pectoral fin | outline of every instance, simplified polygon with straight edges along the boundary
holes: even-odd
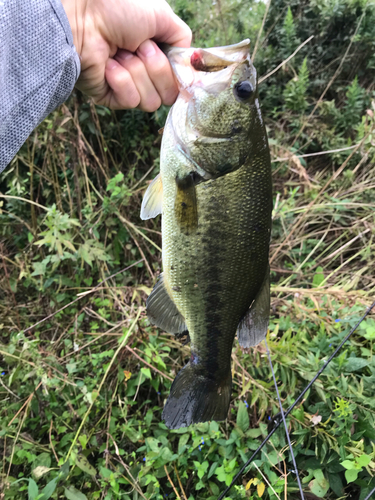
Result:
[[[148,219],[153,218],[162,213],[162,208],[163,190],[161,178],[160,174],[158,174],[148,187],[145,193],[142,204],[140,217],[144,220]]]
[[[174,334],[180,334],[187,331],[185,320],[177,308],[170,296],[165,286],[163,273],[161,274],[159,279],[147,300],[146,307],[148,318],[150,322],[166,332]]]
[[[197,203],[195,187],[196,182],[195,182],[193,174],[190,174],[181,179],[176,178],[177,191],[174,208],[175,208],[175,215],[180,229],[183,234],[189,235],[197,228],[198,222]]]
[[[241,347],[247,348],[259,344],[266,336],[268,327],[270,307],[270,286],[269,269],[268,267],[265,279],[262,286],[250,308],[241,321],[238,326],[237,333],[238,340]]]

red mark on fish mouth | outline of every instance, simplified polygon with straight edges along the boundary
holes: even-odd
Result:
[[[196,50],[195,50],[191,56],[190,61],[193,68],[198,71],[205,71],[206,66],[203,59],[203,55],[200,49]]]

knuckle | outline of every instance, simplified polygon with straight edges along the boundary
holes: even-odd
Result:
[[[158,79],[159,78],[164,77],[170,73],[170,66],[168,60],[162,53],[159,57],[155,57],[151,63],[147,65],[147,70],[150,75],[154,78]]]
[[[141,102],[141,106],[140,106],[143,111],[149,112],[153,112],[157,110],[160,106],[161,104],[161,100],[160,96],[156,94],[156,95],[153,96],[148,98]]]
[[[124,103],[129,108],[135,108],[140,105],[141,100],[140,96],[137,90],[135,88],[131,90],[133,91],[127,91],[125,96]]]

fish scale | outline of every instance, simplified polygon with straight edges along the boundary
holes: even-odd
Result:
[[[163,135],[161,151],[161,173],[145,194],[141,214],[143,219],[162,213],[163,274],[147,302],[147,311],[151,322],[171,333],[189,332],[191,345],[190,361],[176,376],[163,412],[163,417],[168,428],[177,428],[204,421],[225,419],[229,408],[231,389],[231,351],[236,332],[241,345],[245,348],[258,343],[266,336],[269,311],[269,270],[268,257],[271,225],[272,193],[269,147],[258,100],[256,74],[248,53],[248,40],[237,45],[205,50],[205,64],[198,64],[207,71],[196,71],[189,59],[196,49],[171,48],[166,51],[179,82],[181,91],[178,100],[169,113]],[[213,65],[210,69],[210,50],[214,51]],[[248,82],[238,90],[242,82]]]

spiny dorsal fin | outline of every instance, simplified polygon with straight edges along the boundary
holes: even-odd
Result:
[[[270,305],[270,287],[269,266],[263,284],[250,308],[241,321],[238,326],[237,333],[238,339],[240,346],[246,348],[254,346],[260,343],[266,336],[268,328]]]
[[[177,191],[174,208],[177,221],[178,224],[182,233],[188,235],[192,233],[196,229],[198,224],[197,201],[196,196],[194,176],[191,173],[182,179],[176,179]]]
[[[160,174],[158,174],[148,187],[144,195],[142,204],[140,217],[144,220],[148,219],[153,218],[162,213],[162,205],[163,193],[162,182]]]
[[[161,274],[159,279],[147,300],[146,304],[147,314],[150,322],[166,332],[174,334],[180,334],[187,331],[185,320],[177,308],[175,304],[169,295],[165,286],[163,273]]]

